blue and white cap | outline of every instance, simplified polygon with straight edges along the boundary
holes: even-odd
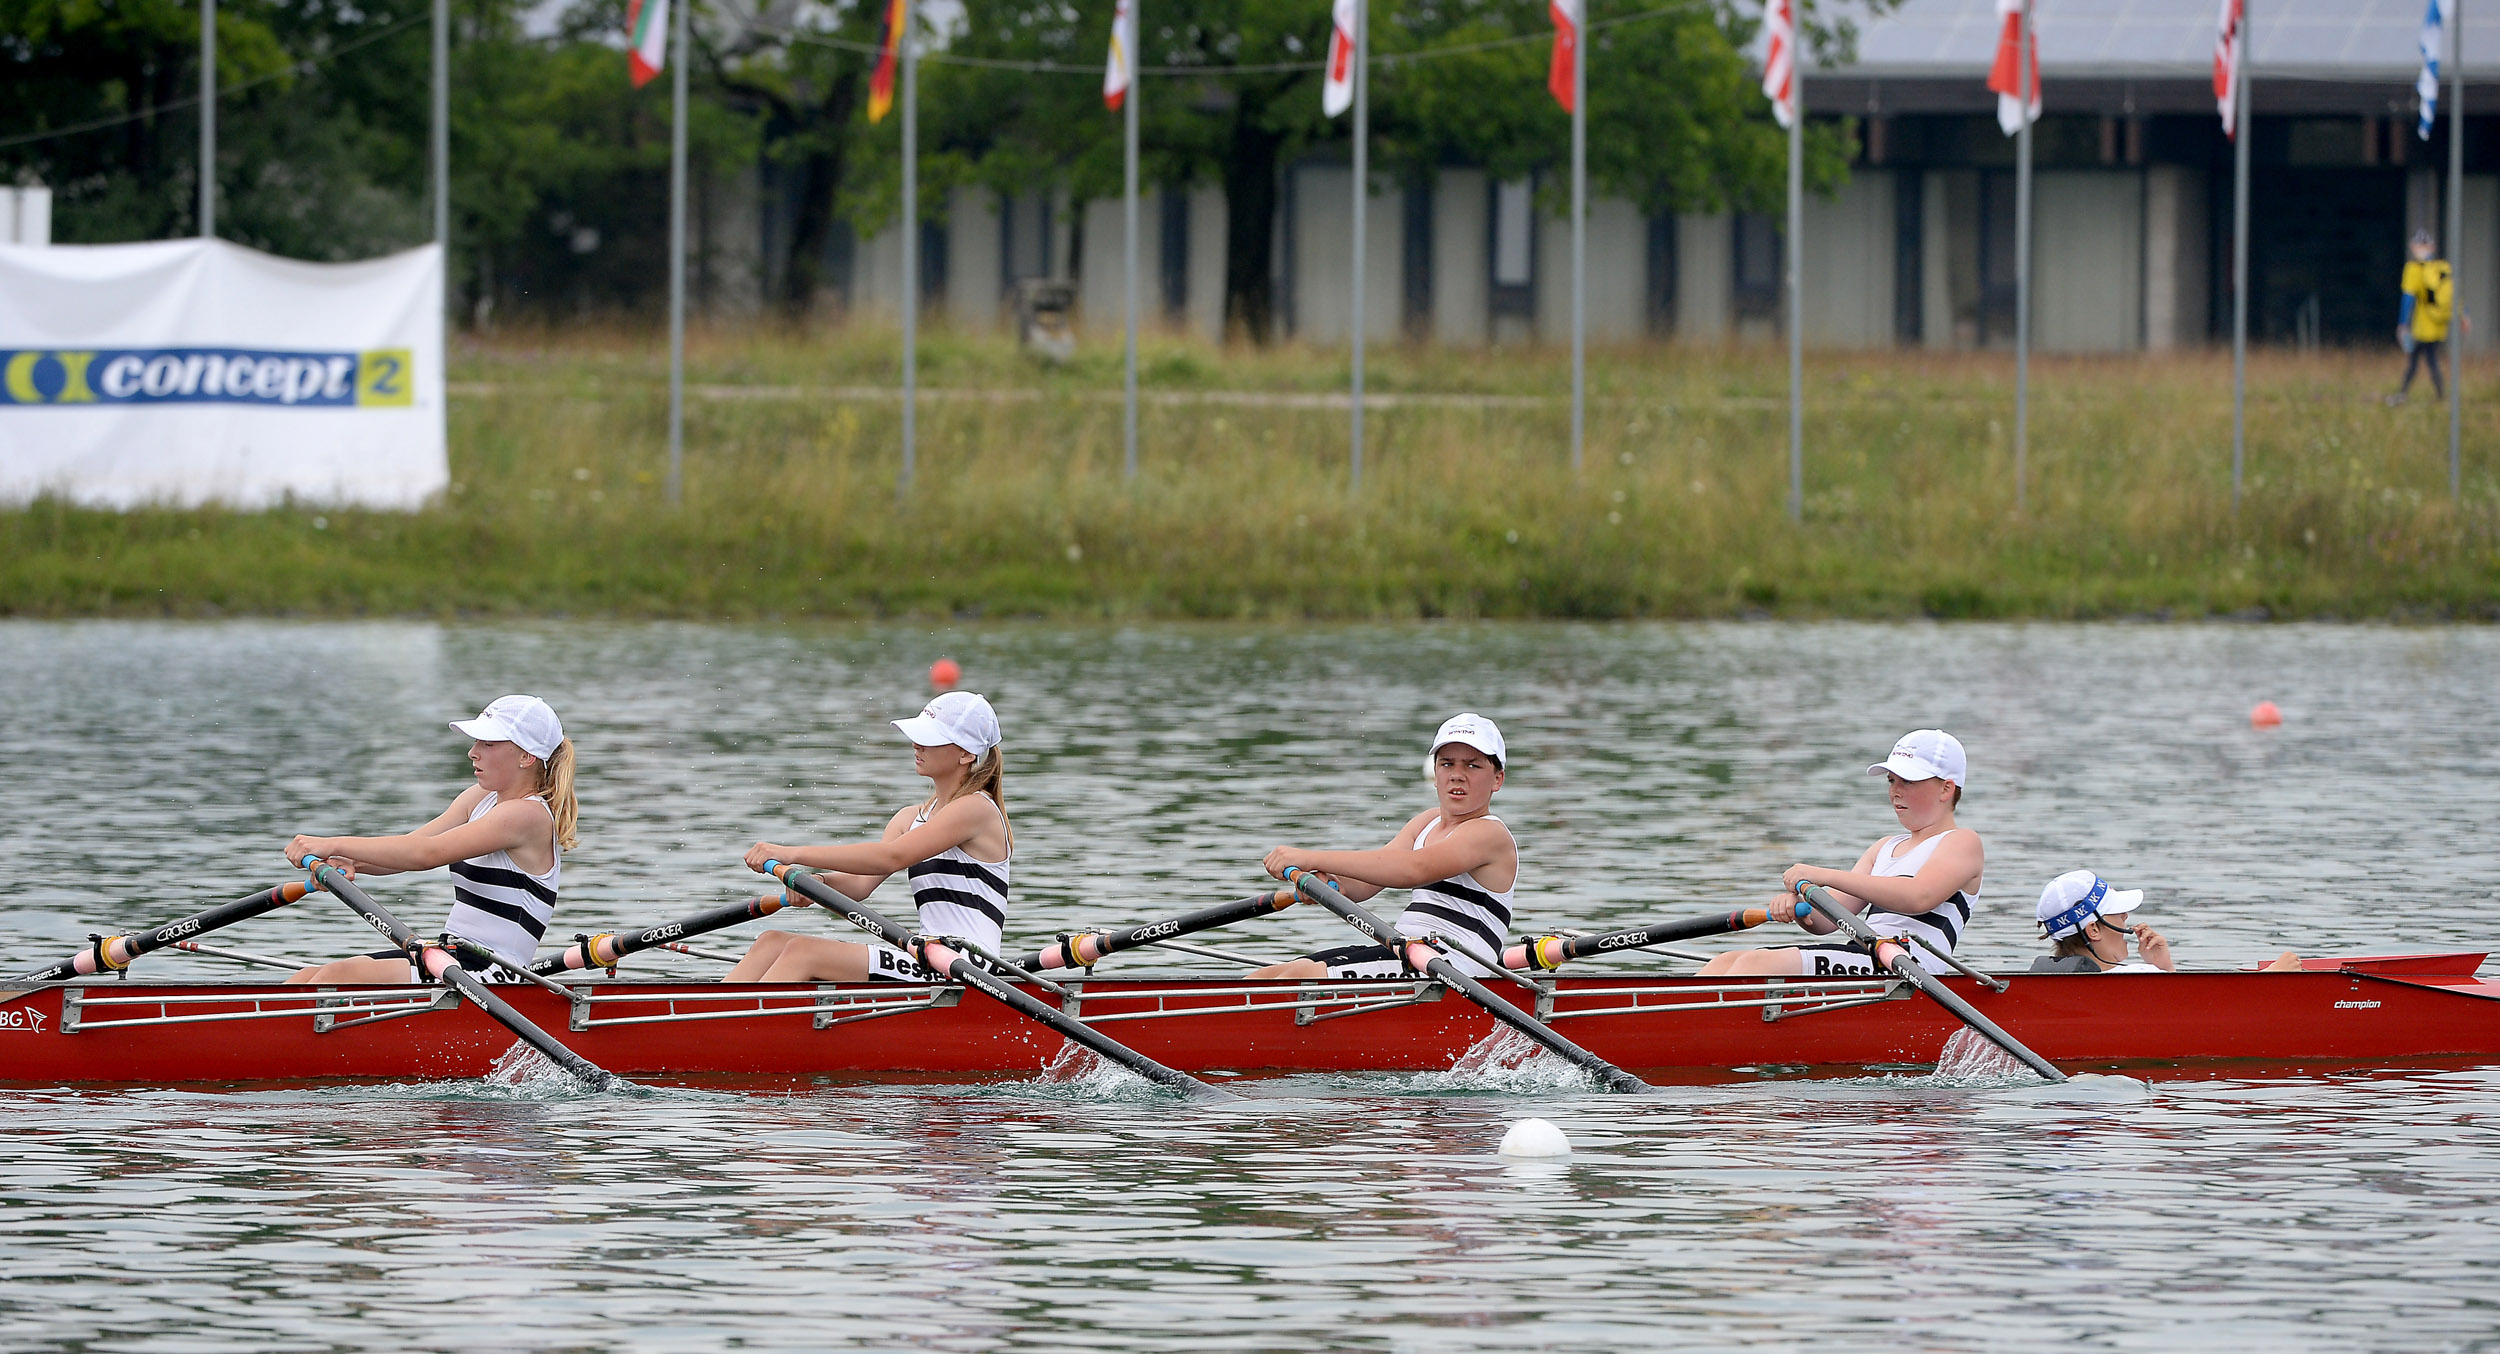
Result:
[[[2143,890],[2114,890],[2108,882],[2089,870],[2074,870],[2058,876],[2045,887],[2037,905],[2036,916],[2050,938],[2057,939],[2077,933],[2086,921],[2098,918],[2105,920],[2128,916],[2142,905]]]

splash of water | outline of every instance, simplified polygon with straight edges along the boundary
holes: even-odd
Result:
[[[1588,1074],[1507,1026],[1500,1026],[1469,1048],[1447,1071],[1418,1074],[1406,1080],[1408,1089],[1431,1091],[1501,1092],[1511,1094],[1531,1094],[1587,1090],[1593,1083]]]
[[[1101,1100],[1141,1103],[1168,1099],[1172,1093],[1106,1060],[1087,1048],[1064,1040],[1050,1062],[1031,1080],[1005,1085],[998,1089],[1029,1095],[1038,1093],[1052,1099]]]
[[[1966,1027],[1956,1031],[1948,1038],[1935,1066],[1933,1078],[1939,1081],[1986,1084],[2016,1079],[2031,1080],[2035,1076],[2023,1063],[1975,1030]]]

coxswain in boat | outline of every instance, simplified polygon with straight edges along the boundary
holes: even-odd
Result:
[[[1401,934],[1413,937],[1438,935],[1456,963],[1470,975],[1485,975],[1506,944],[1519,868],[1518,845],[1506,825],[1492,814],[1492,797],[1505,782],[1505,742],[1493,720],[1466,712],[1444,721],[1432,740],[1427,762],[1436,807],[1415,815],[1384,847],[1360,851],[1321,851],[1279,846],[1265,856],[1264,868],[1280,880],[1295,866],[1329,878],[1348,899],[1363,902],[1386,888],[1408,888],[1411,896],[1394,924]],[[1267,979],[1390,977],[1404,973],[1403,961],[1385,944],[1359,944],[1332,948],[1250,972],[1249,977]]]
[[[848,898],[862,902],[895,871],[907,872],[923,935],[968,939],[995,954],[1000,948],[1009,888],[1012,833],[1003,803],[1003,758],[999,725],[989,701],[976,693],[952,691],[939,695],[916,717],[892,721],[914,746],[914,770],[933,785],[928,800],[898,809],[875,842],[806,846],[759,842],[745,856],[748,867],[759,870],[774,860],[820,871],[824,882]],[[871,979],[924,982],[935,978],[910,957],[891,947],[767,930],[723,979],[730,982],[861,981]]]
[[[2054,953],[2034,959],[2032,973],[2112,973],[2133,974],[2177,971],[2167,937],[2135,917],[2144,897],[2143,890],[2119,890],[2091,870],[2074,870],[2056,877],[2044,888],[2035,913],[2045,935],[2053,942]],[[2297,953],[2286,951],[2261,971],[2296,972],[2302,968]],[[2135,957],[2130,958],[2129,942],[2132,937]]]
[[[1847,871],[1799,864],[1784,871],[1785,895],[1770,906],[1772,920],[1795,921],[1798,884],[1807,882],[1829,890],[1838,902],[1859,912],[1879,936],[1912,938],[1949,954],[1967,927],[1981,890],[1985,851],[1976,832],[1956,826],[1954,814],[1967,782],[1967,761],[1961,742],[1943,730],[1925,729],[1903,736],[1886,760],[1867,768],[1887,781],[1892,809],[1905,832],[1875,841]],[[1700,970],[1700,975],[1875,976],[1875,959],[1856,943],[1834,943],[1734,951],[1715,957]],[[1821,916],[1809,916],[1804,924],[1811,933],[1831,934],[1837,926]],[[1911,953],[1934,965],[1923,949],[1913,945]]]
[[[468,756],[476,783],[457,796],[443,813],[409,833],[384,837],[294,836],[285,847],[290,863],[317,855],[351,875],[385,875],[448,866],[454,878],[454,903],[443,930],[513,959],[530,960],[559,900],[562,853],[578,845],[574,748],[554,711],[539,697],[515,694],[496,699],[474,719],[449,724],[473,740]],[[285,980],[294,983],[394,983],[422,981],[405,952],[387,950],[304,968]],[[496,980],[512,977],[482,958],[460,951],[460,964]]]

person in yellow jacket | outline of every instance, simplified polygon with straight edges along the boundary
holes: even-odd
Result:
[[[2427,363],[2435,394],[2445,395],[2440,356],[2455,311],[2453,273],[2448,261],[2434,257],[2437,243],[2428,229],[2417,229],[2411,240],[2412,260],[2405,265],[2400,282],[2402,297],[2398,339],[2407,354],[2407,363],[2399,391],[2389,397],[2389,405],[2403,404],[2418,368]],[[2470,329],[2470,323],[2459,316],[2461,328]]]

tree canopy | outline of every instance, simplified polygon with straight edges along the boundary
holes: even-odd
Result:
[[[521,0],[453,0],[453,262],[471,314],[631,311],[655,305],[665,278],[668,82],[631,89],[622,57],[623,0],[582,0],[552,15]],[[219,234],[285,255],[335,260],[404,247],[427,237],[428,0],[220,0]],[[695,0],[690,134],[699,173],[723,178],[755,170],[772,220],[771,297],[789,315],[808,313],[838,224],[870,235],[895,219],[900,118],[868,123],[865,91],[885,0]],[[0,177],[55,187],[55,238],[78,242],[158,238],[196,230],[198,9],[178,0],[0,0]],[[1282,170],[1301,157],[1343,155],[1348,119],[1321,116],[1319,68],[1330,22],[1326,0],[1140,0],[1143,176],[1149,184],[1222,186],[1231,209],[1226,314],[1237,330],[1264,338],[1271,326],[1272,224]],[[965,0],[922,9],[920,214],[934,220],[951,188],[977,182],[1012,194],[1062,186],[1078,201],[1119,191],[1120,123],[1099,95],[1112,4],[1043,0]],[[1648,211],[1766,208],[1778,200],[1786,152],[1746,54],[1760,22],[1754,0],[1616,0],[1589,4],[1590,167],[1594,191],[1626,197]],[[1501,177],[1537,176],[1559,203],[1570,123],[1543,87],[1551,25],[1533,0],[1373,0],[1372,161],[1382,182],[1422,183],[1450,165],[1477,165]],[[1808,181],[1827,191],[1845,178],[1853,126],[1819,121],[1808,130]],[[1805,6],[1810,42],[1827,62],[1844,54],[1853,34]]]

